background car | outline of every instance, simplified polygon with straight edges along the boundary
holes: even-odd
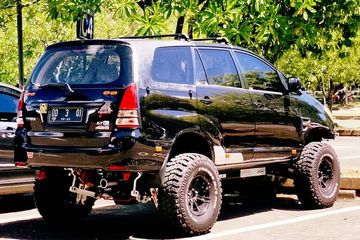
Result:
[[[19,194],[33,192],[34,174],[33,170],[16,168],[14,164],[14,150],[13,145],[16,127],[17,127],[16,121],[17,113],[17,103],[21,93],[20,89],[0,82],[0,154],[0,195]]]

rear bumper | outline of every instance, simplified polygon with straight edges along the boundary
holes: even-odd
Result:
[[[49,167],[77,168],[98,169],[109,170],[109,167],[116,165],[123,171],[156,171],[160,169],[165,158],[166,157],[156,153],[156,159],[154,159],[154,152],[153,148],[139,143],[135,143],[132,148],[126,151],[121,151],[121,148],[107,149],[102,148],[98,149],[53,149],[42,149],[27,147],[24,148],[28,154],[27,165],[32,168]]]
[[[87,148],[65,147],[45,147],[34,146],[27,143],[21,144],[21,150],[25,153],[21,154],[25,157],[19,161],[25,162],[28,167],[32,168],[51,167],[74,168],[100,169],[109,170],[109,167],[115,165],[119,171],[134,171],[138,172],[147,171],[158,171],[161,167],[167,155],[167,151],[165,150],[160,153],[155,152],[155,149],[152,143],[148,142],[144,142],[137,129],[137,133],[129,132],[125,137],[123,132],[120,137],[112,139],[111,143],[101,148]]]

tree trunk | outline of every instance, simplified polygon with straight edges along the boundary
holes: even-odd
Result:
[[[184,22],[185,18],[184,16],[180,16],[177,21],[176,30],[175,29],[175,34],[180,33],[182,33]]]
[[[347,105],[349,104],[349,92],[347,84],[345,82],[344,86],[345,96],[344,104]]]
[[[328,93],[327,98],[327,105],[330,111],[332,111],[333,104],[333,100],[332,97],[334,94],[335,87],[332,80],[330,80],[329,85]]]

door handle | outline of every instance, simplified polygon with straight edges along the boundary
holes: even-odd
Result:
[[[207,105],[211,104],[213,101],[210,97],[206,96],[204,96],[204,97],[200,99],[200,103],[201,102]]]

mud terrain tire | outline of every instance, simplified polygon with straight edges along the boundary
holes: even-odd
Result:
[[[218,172],[213,162],[205,156],[200,154],[191,153],[187,154],[180,154],[171,159],[166,165],[165,173],[162,180],[163,187],[160,189],[159,200],[159,208],[160,214],[168,220],[172,227],[185,233],[195,235],[202,234],[208,232],[217,220],[220,211],[222,199],[222,193],[221,184]]]
[[[336,200],[339,191],[340,173],[340,168],[338,158],[335,152],[331,146],[322,142],[312,142],[305,146],[298,161],[297,161],[295,166],[296,168],[294,179],[295,188],[299,199],[305,208],[311,209],[315,209],[331,207]]]

